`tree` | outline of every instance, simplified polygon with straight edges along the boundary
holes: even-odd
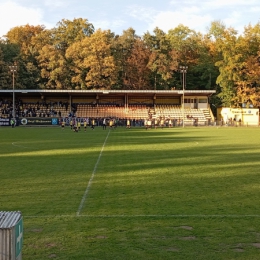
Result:
[[[254,26],[248,25],[250,26],[245,27],[244,34],[238,38],[237,45],[240,50],[241,55],[240,62],[241,64],[238,71],[239,75],[239,79],[235,81],[236,91],[236,95],[233,99],[233,101],[236,106],[247,105],[247,106],[252,105],[255,107],[260,107],[260,48],[259,50],[260,42],[260,22]]]
[[[174,29],[170,29],[167,36],[170,42],[172,48],[176,50],[178,55],[177,59],[179,65],[183,65],[188,66],[187,81],[186,89],[209,89],[215,86],[214,82],[216,78],[217,70],[214,64],[214,58],[213,54],[211,50],[212,45],[209,44],[209,40],[203,35],[181,24]],[[174,81],[177,88],[182,88],[182,82],[180,73],[176,72],[174,75],[175,81]]]
[[[19,51],[16,56],[15,59],[18,64],[19,68],[17,72],[17,77],[16,88],[31,88],[36,89],[40,79],[40,72],[36,58],[38,52],[35,46],[35,42],[34,40],[44,29],[44,25],[32,26],[28,24],[27,25],[14,27],[5,35],[6,39],[5,44],[8,46],[14,46],[19,49]],[[13,48],[9,48],[10,51]]]
[[[112,54],[114,58],[117,74],[117,81],[115,85],[114,84],[113,88],[121,89],[120,88],[126,89],[129,88],[128,82],[129,84],[128,77],[129,77],[128,72],[131,71],[131,67],[127,64],[127,61],[130,56],[132,52],[133,47],[135,43],[140,37],[137,36],[134,29],[132,28],[128,28],[130,29],[124,30],[122,35],[116,35],[112,40],[111,44]]]
[[[152,35],[148,32],[143,36],[144,41],[149,49],[150,49],[151,53],[149,58],[148,67],[151,71],[153,75],[154,83],[154,89],[167,89],[170,81],[169,81],[172,77],[174,71],[177,71],[178,67],[177,56],[177,52],[171,47],[170,42],[166,35],[163,31],[158,28],[154,28],[154,35]]]
[[[220,73],[217,79],[217,84],[220,84],[221,90],[218,96],[220,97],[224,106],[240,106],[243,104],[258,106],[259,104],[259,78],[260,74],[258,56],[259,58],[260,32],[260,27],[258,23],[254,28],[250,25],[246,27],[243,35],[237,36],[237,32],[232,28],[225,28],[223,24],[215,23],[214,27],[217,33],[215,32],[216,46],[222,58],[216,62],[216,66],[218,66]]]
[[[123,78],[123,82],[127,89],[150,89],[150,81],[149,77],[150,71],[148,67],[149,58],[151,53],[144,43],[141,39],[137,39],[133,44],[130,54],[127,58],[125,64],[126,68],[125,69],[125,77]]]
[[[10,86],[9,82],[10,84],[9,78],[10,78],[8,73],[8,69],[7,65],[4,61],[3,52],[0,46],[0,88],[3,89],[8,89]]]
[[[23,57],[27,57],[34,56],[35,53],[34,48],[34,38],[42,32],[45,28],[43,25],[34,26],[27,24],[28,25],[14,27],[5,35],[7,43],[16,44],[20,47],[21,55],[22,53]]]
[[[247,109],[250,106],[259,107],[260,103],[259,93],[260,94],[259,88],[255,87],[253,87],[249,84],[245,83],[247,82],[241,81],[243,82],[237,82],[237,85],[236,90],[237,94],[233,99],[234,104],[235,106],[240,107],[246,105]]]
[[[220,93],[218,95],[222,102],[222,106],[232,106],[233,102],[232,101],[236,94],[235,85],[234,81],[239,80],[239,75],[238,71],[240,70],[241,66],[241,57],[242,57],[237,45],[237,32],[232,28],[226,28],[220,21],[214,21],[211,25],[208,36],[214,37],[215,41],[216,49],[219,53],[221,58],[214,64],[219,68],[219,75],[216,82],[219,85],[221,89]]]
[[[171,29],[169,31],[167,37],[169,41],[172,48],[178,52],[178,62],[182,65],[190,65],[189,56],[190,55],[193,48],[192,42],[191,40],[194,35],[197,33],[186,26],[185,26],[181,24],[176,27],[177,28]]]
[[[56,27],[52,30],[53,38],[53,42],[55,46],[56,49],[62,50],[65,52],[68,47],[74,43],[82,40],[87,37],[91,36],[94,32],[94,26],[90,23],[89,23],[87,19],[77,18],[72,21],[65,19],[63,19],[57,23],[57,27]]]
[[[41,68],[41,75],[46,81],[45,85],[43,87],[45,88],[56,89],[66,89],[70,87],[70,70],[67,62],[62,52],[58,51],[57,50],[54,46],[50,45],[45,45],[42,49],[39,54],[38,59]]]
[[[111,89],[116,82],[116,78],[117,78],[115,62],[111,52],[111,42],[112,36],[110,31],[98,30],[89,37],[87,37],[81,41],[74,44],[67,50],[66,54],[66,58],[72,60],[74,65],[72,69],[76,75],[71,79],[79,88],[98,89]]]
[[[57,27],[53,28],[48,32],[43,35],[48,36],[48,40],[46,44],[42,47],[37,58],[39,65],[41,69],[41,75],[44,81],[43,88],[51,88],[66,89],[75,88],[77,85],[73,79],[75,73],[73,70],[74,65],[71,59],[68,59],[66,56],[67,49],[75,43],[83,40],[89,37],[94,31],[94,26],[85,19],[79,18],[72,21],[63,19],[63,20],[57,23]],[[38,43],[39,45],[39,39],[42,39],[43,34],[39,34]]]
[[[3,40],[3,41],[0,42],[0,88],[3,89],[8,89],[12,88],[12,77],[8,66],[12,65],[16,60],[16,62],[19,60],[20,50],[19,46],[16,44],[10,44]],[[15,77],[18,79],[17,83],[18,83],[16,87],[19,87],[19,77]]]

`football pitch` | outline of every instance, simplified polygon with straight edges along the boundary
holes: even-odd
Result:
[[[67,126],[64,131],[59,127],[0,127],[0,211],[22,211],[24,225],[22,254],[24,260],[69,259],[81,260],[90,259],[191,259],[260,259],[260,129],[251,127],[198,127],[153,129],[135,128],[127,129],[122,127],[112,130],[108,128],[103,131],[101,127],[73,132]]]

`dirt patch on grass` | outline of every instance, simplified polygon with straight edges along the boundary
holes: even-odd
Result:
[[[187,236],[185,237],[181,237],[178,239],[187,241],[194,240],[197,238],[195,236]]]
[[[260,249],[260,243],[253,243],[253,246]]]
[[[179,249],[174,247],[169,247],[171,248],[167,248],[166,251],[175,252],[179,252],[180,250]]]
[[[29,232],[39,233],[43,231],[43,228],[36,228],[32,229],[27,229],[24,231]]]
[[[177,228],[188,230],[193,230],[193,227],[189,226],[181,226]]]
[[[235,252],[244,252],[245,250],[241,248],[236,248],[232,250]]]
[[[51,254],[47,257],[52,258],[56,258],[58,256],[55,254]]]
[[[102,236],[100,235],[101,236],[96,236],[97,239],[106,239],[107,237],[106,236]]]
[[[54,243],[49,243],[47,244],[46,245],[47,248],[52,248],[58,246]]]
[[[243,249],[243,245],[244,244],[240,243],[238,244],[237,244],[233,250],[235,252],[243,252],[246,250]]]
[[[107,236],[99,235],[97,236],[86,237],[88,238],[86,239],[92,239],[90,240],[95,239],[107,239]]]

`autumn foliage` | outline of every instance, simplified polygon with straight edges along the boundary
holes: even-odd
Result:
[[[260,78],[260,22],[254,26],[250,25],[244,28],[244,32],[241,36],[232,28],[227,28],[221,21],[213,21],[206,34],[204,35],[180,24],[166,33],[156,27],[152,33],[148,32],[141,36],[137,36],[133,27],[123,31],[121,35],[116,35],[109,30],[95,30],[94,26],[86,19],[78,18],[71,21],[64,19],[58,23],[55,28],[47,29],[42,25],[35,26],[25,25],[12,28],[0,41],[0,89],[11,89],[11,76],[8,66],[15,61],[18,63],[18,71],[16,75],[16,88],[23,89],[115,89],[136,90],[157,90],[182,89],[181,75],[179,69],[180,65],[188,66],[187,81],[186,88],[192,90],[214,89],[218,91],[214,99],[215,105],[234,106],[260,106],[259,90]]]

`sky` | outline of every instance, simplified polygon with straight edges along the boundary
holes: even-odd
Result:
[[[11,28],[28,24],[31,25],[43,25],[48,29],[56,27],[58,22],[64,19],[72,20],[75,18],[82,18],[86,19],[93,24],[95,29],[110,30],[116,34],[121,35],[124,31],[131,27],[135,30],[137,35],[141,36],[148,31],[152,33],[157,26],[166,33],[180,24],[187,26],[197,32],[206,33],[212,22],[217,20],[223,22],[228,27],[232,27],[240,33],[243,33],[244,27],[250,24],[253,26],[260,22],[260,0],[0,0],[0,37],[6,34]]]

